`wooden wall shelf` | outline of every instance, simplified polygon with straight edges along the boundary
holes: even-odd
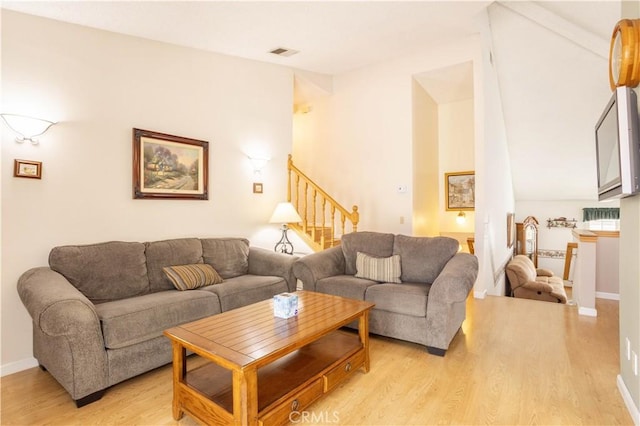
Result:
[[[548,220],[547,218],[547,228],[576,228],[577,224],[577,220],[573,219],[569,220],[565,218],[559,218],[553,219],[549,218]]]

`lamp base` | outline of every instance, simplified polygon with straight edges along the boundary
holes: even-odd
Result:
[[[286,224],[283,224],[281,230],[282,228],[282,234],[281,238],[278,243],[275,244],[274,251],[277,252],[292,255],[294,250],[293,245],[289,240],[287,235],[288,227]]]

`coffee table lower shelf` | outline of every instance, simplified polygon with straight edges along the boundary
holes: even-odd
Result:
[[[358,334],[337,330],[257,370],[257,390],[258,424],[263,426],[276,425],[298,420],[299,413],[323,395],[331,390],[362,366],[367,371],[366,358],[366,348],[361,342]],[[179,407],[204,423],[210,423],[213,418],[217,424],[234,424],[233,383],[232,371],[212,363],[207,364],[186,372],[184,379],[175,390]]]

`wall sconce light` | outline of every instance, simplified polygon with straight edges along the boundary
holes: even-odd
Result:
[[[462,225],[464,225],[466,221],[466,214],[462,211],[460,211],[456,218],[456,220],[457,224]]]
[[[290,202],[280,202],[276,207],[269,222],[272,223],[281,223],[282,236],[278,243],[274,246],[274,251],[287,254],[293,254],[293,246],[287,237],[288,223],[294,223],[301,222],[302,220],[295,208]]]
[[[7,126],[18,135],[15,139],[17,143],[23,143],[26,141],[30,141],[33,145],[37,145],[40,142],[35,138],[45,133],[52,125],[57,124],[58,123],[46,120],[23,115],[3,113],[0,115]]]
[[[261,172],[262,170],[270,159],[268,158],[257,158],[251,157],[247,156],[251,162],[253,168],[254,174],[254,176],[259,177],[261,176]]]

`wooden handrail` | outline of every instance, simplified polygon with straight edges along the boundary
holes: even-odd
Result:
[[[318,244],[323,248],[331,247],[335,245],[339,235],[346,234],[345,224],[348,220],[351,224],[351,231],[356,233],[359,220],[358,206],[354,205],[351,212],[346,209],[311,179],[293,164],[292,156],[288,155],[288,177],[287,200],[293,204],[303,220],[300,229],[308,236],[310,240]],[[336,229],[335,218],[337,212],[340,217],[339,234]],[[325,207],[329,204],[329,220],[327,225],[327,212]],[[295,230],[297,226],[292,226]]]

